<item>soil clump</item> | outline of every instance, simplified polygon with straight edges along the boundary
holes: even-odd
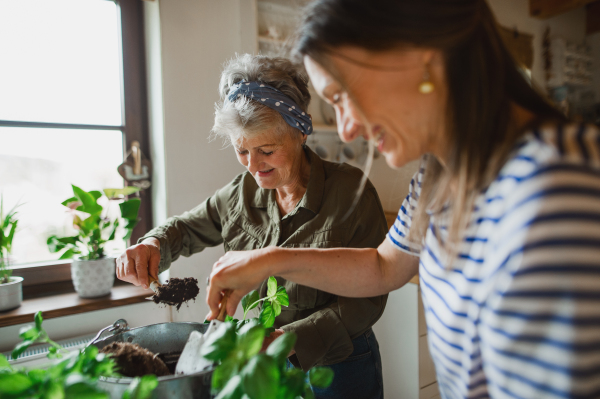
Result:
[[[185,278],[172,278],[167,281],[167,284],[158,287],[157,292],[152,297],[152,299],[156,304],[163,303],[173,306],[175,306],[178,311],[183,303],[196,298],[199,292],[198,281],[197,279],[190,277]]]
[[[143,376],[149,374],[154,374],[157,376],[164,376],[172,374],[158,355],[136,344],[125,342],[114,342],[100,349],[101,353],[110,354],[112,359],[114,360],[118,368],[117,372],[124,376],[131,377]]]

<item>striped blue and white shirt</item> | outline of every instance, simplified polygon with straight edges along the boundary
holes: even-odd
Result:
[[[435,364],[441,395],[446,398],[600,398],[600,133],[596,127],[570,124],[542,128],[526,135],[518,143],[494,182],[478,196],[458,256],[451,262],[442,262],[445,255],[435,236],[445,237],[446,230],[436,231],[431,223],[422,245],[410,243],[406,238],[419,194],[424,170],[418,172],[411,183],[410,191],[387,238],[400,249],[420,257],[419,277],[428,330],[429,348]]]

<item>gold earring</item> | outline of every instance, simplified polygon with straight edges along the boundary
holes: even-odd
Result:
[[[429,64],[426,64],[423,76],[423,80],[419,85],[418,89],[420,93],[424,94],[428,94],[434,91],[435,87],[433,83],[430,79],[429,68]]]

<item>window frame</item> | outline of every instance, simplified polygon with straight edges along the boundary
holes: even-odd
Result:
[[[106,0],[116,2],[121,29],[122,90],[123,112],[123,124],[119,126],[31,122],[0,120],[0,127],[24,127],[47,128],[105,130],[117,130],[123,132],[124,150],[124,158],[134,141],[139,142],[141,150],[146,155],[150,154],[148,123],[144,29],[143,2],[139,0]],[[71,281],[70,266],[71,260],[50,261],[10,266],[14,276],[23,276],[23,291],[25,299],[74,291]],[[152,228],[152,211],[151,190],[147,189],[140,192],[141,204],[139,211],[140,220],[134,229],[130,241],[135,242]]]

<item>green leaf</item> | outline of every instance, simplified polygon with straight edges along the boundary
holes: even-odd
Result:
[[[218,394],[215,399],[241,399],[244,395],[242,383],[242,380],[240,376],[236,375],[231,378],[224,387]]]
[[[288,398],[293,399],[304,396],[305,390],[305,384],[306,374],[300,369],[293,368],[289,369],[285,369],[284,372],[285,375],[283,379],[284,383],[281,384],[279,389],[278,398]]]
[[[47,386],[46,391],[44,394],[43,399],[64,399],[65,397],[65,392],[62,384],[58,381],[51,381],[53,380],[49,381]]]
[[[79,251],[73,248],[70,248],[61,255],[59,259],[71,259],[75,256],[74,255],[81,253]]]
[[[217,330],[210,335],[202,346],[201,351],[201,355],[205,358],[210,360],[217,361],[224,359],[235,347],[237,337],[235,324],[229,323],[222,323],[217,329]]]
[[[260,299],[259,294],[257,290],[253,290],[242,298],[241,302],[244,313],[246,313],[250,310],[258,306],[258,300]]]
[[[275,296],[277,292],[277,281],[275,277],[271,276],[272,277],[269,277],[267,285],[268,287],[267,292],[267,296],[270,297]]]
[[[103,194],[99,191],[95,190],[91,191],[89,191],[89,195],[90,193],[93,197],[96,202],[102,195]]]
[[[9,233],[6,239],[7,248],[9,251],[10,252],[14,236],[18,223],[18,221],[14,221],[12,225]]]
[[[21,373],[11,373],[9,374],[0,374],[0,394],[13,395],[17,395],[23,393],[33,386],[33,382],[31,381],[29,377]]]
[[[37,326],[31,325],[23,327],[22,327],[19,332],[19,337],[24,340],[30,340],[34,341],[38,338],[40,334],[40,330]]]
[[[266,351],[266,354],[273,357],[277,361],[279,365],[285,364],[285,360],[287,359],[288,355],[293,348],[296,342],[297,338],[296,334],[292,332],[287,332],[275,339],[268,347]]]
[[[78,236],[58,238],[55,234],[47,239],[47,244],[49,249],[51,253],[55,253],[71,245],[75,245],[79,240]]]
[[[245,326],[239,331],[238,340],[236,348],[243,352],[244,360],[250,358],[260,352],[264,339],[264,327],[260,325],[252,325],[250,324]]]
[[[262,353],[251,358],[241,371],[241,375],[243,384],[244,392],[252,399],[275,399],[278,391],[280,376],[280,372],[275,359]]]
[[[261,324],[266,328],[272,327],[274,324],[275,320],[275,316],[273,307],[270,301],[265,301],[262,308],[258,318]]]
[[[41,311],[37,311],[34,317],[34,319],[36,328],[41,331],[42,330],[43,316]]]
[[[111,241],[114,240],[116,235],[117,229],[119,225],[119,219],[115,219],[113,223],[113,228],[111,233],[107,241]]]
[[[72,184],[73,191],[76,198],[83,204],[77,208],[77,210],[88,213],[91,215],[97,215],[101,213],[103,209],[102,206],[98,205],[95,197],[91,194]]]
[[[303,397],[303,399],[315,399],[314,392],[313,393],[312,388],[310,385],[306,384],[305,387],[305,391]]]
[[[276,329],[273,327],[268,327],[270,328],[265,328],[265,337],[269,337],[271,333],[275,331]]]
[[[64,206],[68,206],[69,203],[80,201],[75,197],[72,197],[66,200],[61,203]]]
[[[140,198],[135,198],[128,200],[121,203],[119,205],[121,212],[121,216],[125,219],[133,221],[137,221],[138,217],[138,213],[141,202]]]
[[[228,357],[223,360],[219,366],[214,370],[212,378],[212,388],[217,391],[223,388],[228,381],[235,375],[239,372],[239,366],[238,361],[235,357],[233,352]]]
[[[65,381],[65,399],[109,399],[109,394],[96,388],[94,381],[87,377],[81,374],[70,374]]]
[[[4,369],[12,370],[12,368],[6,357],[1,353],[0,354],[0,371]]]
[[[309,380],[311,385],[318,388],[327,388],[332,383],[334,376],[334,372],[331,368],[325,367],[315,367],[309,370]]]
[[[26,350],[30,346],[36,342],[33,340],[25,340],[16,345],[11,354],[12,359],[17,359],[18,356]]]
[[[278,301],[274,300],[273,299],[272,304],[274,315],[275,317],[279,316],[281,313],[281,306]]]
[[[153,390],[157,387],[158,383],[157,377],[154,375],[146,375],[142,377],[136,377],[130,384],[128,388],[124,393],[122,399],[147,399],[151,397]]]
[[[287,293],[285,289],[285,287],[281,286],[277,289],[276,297],[277,301],[283,306],[289,306],[289,298]]]
[[[108,188],[103,190],[106,196],[110,199],[125,197],[140,191],[140,187],[130,186],[125,186],[127,187],[114,189],[115,188]]]
[[[91,232],[96,230],[99,229],[100,218],[99,213],[98,214],[94,214],[82,220],[78,223],[78,225],[85,235],[87,235]]]
[[[48,374],[48,370],[38,369],[31,369],[27,371],[27,374],[30,379],[34,384],[38,383],[43,382],[45,381]]]

